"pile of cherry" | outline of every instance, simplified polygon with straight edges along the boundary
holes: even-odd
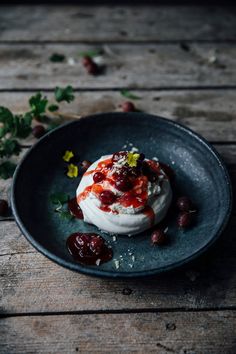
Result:
[[[181,229],[185,229],[191,226],[193,222],[193,218],[196,211],[191,200],[186,196],[183,196],[178,198],[176,203],[176,207],[178,211],[177,222],[178,227]],[[153,232],[151,236],[151,240],[154,246],[155,245],[163,245],[167,243],[168,241],[167,232],[166,232],[168,228],[164,229],[165,228],[156,228]]]

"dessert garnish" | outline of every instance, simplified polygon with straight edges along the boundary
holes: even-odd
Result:
[[[68,150],[66,150],[63,156],[64,157],[62,157],[65,162],[69,162],[70,161],[73,156],[74,158],[74,153],[72,151]]]
[[[83,233],[77,232],[70,235],[67,240],[67,247],[70,253],[75,259],[81,263],[88,265],[99,265],[112,259],[113,253],[112,248],[107,245],[103,237],[94,233]]]
[[[78,166],[75,165],[71,163],[71,165],[70,163],[67,167],[67,176],[70,178],[74,178],[78,177]]]

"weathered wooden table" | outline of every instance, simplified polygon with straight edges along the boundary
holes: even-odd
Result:
[[[46,7],[0,7],[0,103],[19,113],[26,109],[28,97],[39,89],[50,95],[56,85],[61,86],[71,84],[77,90],[77,100],[64,110],[79,114],[117,110],[119,104],[125,100],[120,93],[121,88],[128,88],[143,98],[136,103],[140,109],[179,121],[201,134],[213,144],[227,162],[234,184],[236,180],[236,8],[170,7]],[[205,255],[183,269],[151,279],[142,280],[116,281],[97,279],[74,273],[55,264],[37,252],[24,238],[13,220],[0,220],[0,297],[1,301],[0,338],[0,353],[49,353],[100,352],[117,353],[121,352],[158,353],[236,353],[236,217],[234,208],[229,226],[215,246]],[[79,52],[102,48],[106,69],[105,74],[96,77],[88,75],[82,66]],[[9,194],[10,180],[0,181],[1,198]],[[51,62],[49,58],[54,52],[64,54],[67,59],[62,63]],[[23,144],[28,145],[34,142],[26,140]]]

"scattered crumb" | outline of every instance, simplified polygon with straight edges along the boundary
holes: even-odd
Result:
[[[120,266],[120,261],[118,260],[114,260],[115,267],[117,270]]]
[[[71,57],[67,59],[69,60],[67,61],[68,63],[68,65],[73,66],[75,65],[75,61],[74,58]]]
[[[97,259],[96,261],[96,265],[99,266],[101,262],[101,259]]]
[[[130,151],[130,152],[135,153],[133,152],[138,152],[140,150],[138,148],[134,147],[132,147]]]
[[[133,254],[131,258],[134,263],[135,261],[135,256]]]
[[[117,239],[115,235],[113,235],[112,238],[114,242],[117,240]]]

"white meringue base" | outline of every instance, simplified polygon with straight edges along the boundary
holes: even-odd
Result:
[[[154,223],[152,225],[149,217],[141,211],[135,212],[134,209],[129,212],[122,213],[122,208],[118,214],[111,212],[106,212],[100,209],[100,201],[93,193],[89,193],[85,199],[80,201],[79,205],[82,210],[84,217],[84,221],[88,223],[93,224],[103,231],[113,234],[122,234],[130,236],[137,234],[145,230],[158,223],[164,218],[171,203],[172,197],[172,190],[168,179],[164,179],[162,183],[160,195],[154,195],[149,193],[148,201],[148,205],[152,208],[155,215]],[[83,176],[77,189],[76,194],[77,196],[84,191],[85,188],[93,183],[93,174],[89,174]],[[94,170],[99,162],[107,159],[111,157],[111,154],[106,156],[103,156],[92,164],[87,171]]]

